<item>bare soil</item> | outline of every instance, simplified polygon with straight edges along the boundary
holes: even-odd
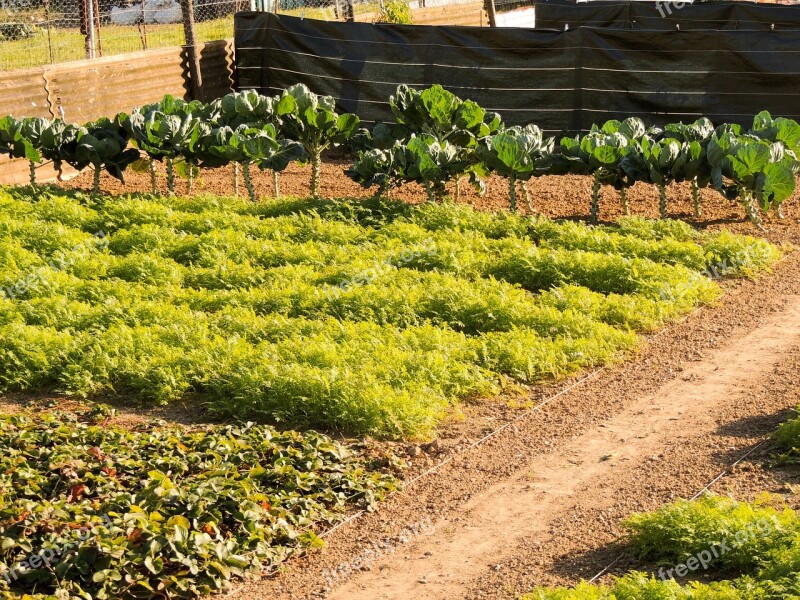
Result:
[[[568,584],[593,576],[620,556],[621,521],[633,511],[650,510],[679,497],[691,497],[722,472],[726,473],[710,489],[746,500],[765,490],[785,495],[790,505],[800,506],[794,486],[800,479],[797,470],[773,471],[761,467],[770,449],[766,443],[741,466],[729,468],[745,453],[764,440],[800,403],[796,374],[800,365],[800,255],[791,252],[771,273],[756,281],[725,281],[726,293],[719,306],[705,308],[651,338],[638,355],[626,363],[537,388],[522,397],[499,397],[465,405],[463,420],[448,422],[432,444],[406,448],[411,466],[405,491],[393,496],[373,513],[362,514],[325,536],[327,547],[296,559],[261,580],[242,583],[228,598],[512,598],[538,584]],[[556,218],[586,218],[592,181],[583,177],[544,177],[529,184],[535,210]],[[671,186],[668,193],[669,212],[702,228],[727,228],[741,233],[758,234],[744,219],[743,209],[710,191],[703,191],[703,218],[693,219],[687,187]],[[764,236],[777,243],[800,244],[800,204],[797,197],[786,203],[785,218],[768,217]],[[344,160],[323,167],[323,196],[362,197],[369,195],[343,176]],[[490,177],[484,198],[464,185],[460,200],[488,210],[507,209],[505,181]],[[232,194],[231,170],[217,170],[196,181],[193,193]],[[657,192],[638,185],[629,194],[633,214],[657,217]],[[309,169],[294,165],[281,178],[281,194],[307,196]],[[102,183],[109,193],[128,193],[149,189],[149,177],[134,174],[124,186],[105,176]],[[600,218],[611,222],[622,214],[614,190],[604,189]],[[425,200],[425,194],[410,185],[396,196],[411,203]],[[608,573],[612,574],[642,566],[624,555]],[[256,187],[267,195],[271,189],[270,173],[256,175]],[[69,184],[88,189],[92,178],[84,173]]]
[[[554,218],[585,219],[588,215],[592,184],[591,178],[584,176],[546,176],[528,182],[533,210]],[[671,217],[684,219],[701,228],[718,228],[722,226],[738,232],[753,233],[757,231],[746,221],[743,206],[727,200],[712,190],[701,190],[703,213],[701,219],[694,218],[688,184],[676,184],[668,187],[668,211]],[[357,198],[370,196],[375,190],[365,190],[344,175],[344,170],[352,163],[348,158],[329,158],[321,167],[321,196],[333,198]],[[508,183],[503,177],[491,176],[486,180],[486,193],[482,196],[462,179],[458,201],[468,203],[482,210],[508,210]],[[233,167],[217,169],[203,169],[188,193],[188,180],[177,178],[176,190],[178,194],[202,194],[234,195]],[[800,243],[800,191],[787,201],[784,220],[771,215],[765,220],[771,239]],[[307,197],[310,193],[310,167],[293,163],[278,177],[281,196]],[[636,184],[628,194],[632,214],[658,218],[658,192],[654,186]],[[102,177],[102,187],[105,193],[121,194],[151,191],[150,175],[128,172],[125,185],[105,173]],[[623,215],[616,190],[604,186],[600,206],[600,219],[605,222],[613,221]],[[414,203],[426,201],[425,191],[417,184],[409,184],[394,192],[392,197]],[[253,181],[258,193],[264,197],[273,196],[272,172],[254,169]],[[87,170],[64,184],[70,187],[87,190],[92,189],[92,173]],[[166,193],[166,182],[162,164],[158,165],[160,191]],[[520,199],[520,212],[530,212],[525,202]],[[239,195],[246,196],[245,187],[240,183]],[[455,196],[454,186],[450,185],[450,193]]]

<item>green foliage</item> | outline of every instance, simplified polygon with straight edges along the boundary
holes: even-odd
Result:
[[[606,585],[595,585],[583,582],[574,588],[539,588],[524,596],[523,600],[777,600],[796,597],[800,590],[800,523],[794,510],[773,507],[777,500],[766,496],[752,504],[738,503],[728,497],[706,496],[697,500],[677,502],[652,513],[635,515],[626,522],[632,533],[630,540],[631,547],[642,557],[666,566],[658,569],[659,577],[635,571],[614,579]],[[690,580],[682,584],[672,579],[677,566],[682,564],[692,578],[700,567],[710,569],[715,577],[725,574],[735,575],[734,579],[706,583]]]
[[[794,511],[776,509],[769,505],[769,497],[754,504],[739,502],[723,496],[706,496],[694,501],[680,501],[652,513],[637,514],[629,518],[624,525],[631,531],[631,548],[639,557],[657,560],[660,564],[672,564],[681,563],[716,544],[727,542],[730,548],[714,560],[715,570],[721,571],[750,572],[762,565],[769,550],[777,545],[785,545],[800,525]]]
[[[800,464],[800,417],[796,417],[782,424],[774,434],[773,437],[774,444],[779,453],[778,459],[781,463],[788,464]]]
[[[341,115],[336,112],[335,99],[329,96],[319,96],[313,93],[304,84],[297,84],[283,91],[274,109],[280,119],[282,132],[288,138],[300,143],[312,165],[311,194],[313,198],[319,198],[319,172],[322,152],[331,147],[340,146],[352,138],[357,132],[359,120],[355,114],[346,113]]]
[[[769,142],[754,135],[742,134],[738,126],[723,126],[718,128],[708,144],[707,159],[711,169],[711,179],[713,187],[731,199],[737,199],[742,202],[752,222],[761,228],[760,209],[766,212],[772,207],[779,208],[780,204],[793,193],[796,185],[795,174],[798,164],[796,157],[784,146],[783,142]]]
[[[21,592],[85,598],[189,598],[229,589],[231,579],[258,574],[263,565],[276,566],[300,549],[321,544],[315,533],[323,525],[335,523],[354,507],[369,508],[397,486],[394,478],[377,470],[381,464],[366,457],[362,447],[345,445],[313,432],[277,431],[269,427],[252,425],[181,428],[149,424],[131,431],[106,423],[113,413],[107,406],[75,416],[58,413],[0,417],[0,443],[4,449],[0,462],[0,530],[3,540],[0,556],[5,578],[0,578],[0,597],[14,597]],[[49,563],[33,559],[50,556]]]
[[[406,0],[380,0],[377,4],[378,13],[374,22],[382,23],[405,24],[412,24],[413,20],[411,10],[409,4]]]
[[[489,171],[496,172],[509,180],[509,198],[512,212],[516,212],[516,180],[524,182],[531,178],[545,173],[553,158],[554,138],[549,138],[545,140],[540,129],[533,124],[524,128],[512,127],[482,139],[477,149],[477,157]]]
[[[293,200],[259,203],[217,198],[93,199],[74,193],[40,193],[34,203],[20,188],[0,192],[0,287],[6,292],[0,302],[0,385],[7,390],[53,389],[77,396],[112,394],[143,403],[162,403],[191,398],[222,418],[243,418],[391,437],[427,436],[458,400],[492,393],[514,380],[530,384],[615,360],[638,343],[636,332],[652,330],[718,296],[719,287],[702,274],[712,260],[748,251],[747,273],[769,266],[777,251],[764,243],[734,235],[698,234],[682,223],[623,220],[618,227],[595,227],[508,214],[495,215],[452,204],[410,205],[383,200],[339,202]],[[100,245],[93,236],[101,227],[105,234]]]

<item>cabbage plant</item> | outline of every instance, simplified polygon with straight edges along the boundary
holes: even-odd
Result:
[[[512,127],[482,139],[477,149],[477,157],[487,169],[507,178],[509,183],[509,199],[511,211],[516,213],[517,207],[516,188],[518,180],[521,183],[529,209],[533,209],[525,184],[530,178],[544,174],[552,161],[554,142],[553,138],[544,139],[541,131],[535,124],[524,127]]]
[[[359,119],[355,114],[337,114],[334,97],[328,96],[319,96],[313,93],[304,84],[297,84],[283,91],[274,109],[280,120],[282,134],[289,139],[299,142],[312,166],[311,186],[311,195],[315,198],[319,197],[321,157],[322,152],[331,147],[340,146],[352,138],[358,130]]]

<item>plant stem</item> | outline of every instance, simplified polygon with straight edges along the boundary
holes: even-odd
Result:
[[[456,176],[455,183],[455,198],[456,202],[460,201],[461,195],[460,182],[460,178]]]
[[[94,165],[93,182],[93,196],[100,196],[101,191],[100,187],[101,169],[102,167],[98,165]]]
[[[663,183],[658,185],[659,193],[659,207],[660,215],[663,220],[668,218],[667,210],[666,197],[666,187]]]
[[[433,190],[434,200],[437,202],[443,202],[447,195],[446,184],[443,182],[438,182],[438,181],[433,184]]]
[[[188,193],[191,193],[193,189],[194,182],[194,178],[193,165],[189,164],[187,164],[188,172]]]
[[[748,191],[740,190],[740,196],[748,218],[752,224],[756,226],[760,230],[764,230],[763,223],[759,209],[754,202],[752,196]]]
[[[152,192],[154,196],[158,193],[157,180],[155,161],[151,158],[149,165]]]
[[[250,167],[250,163],[244,162],[242,165],[242,169],[244,184],[247,190],[249,198],[252,202],[256,202],[258,200],[255,189],[252,182]]]
[[[777,203],[775,208],[776,212],[777,215],[779,219],[783,219],[784,217],[783,208],[782,203]]]
[[[321,152],[315,152],[312,158],[312,167],[311,190],[311,194],[314,199],[318,199],[319,197],[320,176],[321,156]]]
[[[525,181],[520,180],[519,183],[525,200],[529,210],[531,214],[535,214],[536,212],[534,208],[532,203],[532,199],[528,189]]]
[[[234,162],[234,193],[237,198],[239,195],[239,182],[240,166],[238,162]]]
[[[516,179],[513,175],[509,177],[509,193],[510,209],[512,213],[517,213],[516,183]]]
[[[599,212],[599,195],[601,187],[601,184],[598,173],[595,173],[592,191],[592,196],[590,210],[590,222],[597,225]]]
[[[627,188],[622,187],[619,191],[619,195],[624,214],[624,215],[629,216],[630,214],[630,208],[627,193]]]
[[[166,158],[167,178],[167,183],[168,191],[170,195],[175,195],[175,182],[174,163],[173,158]]]
[[[426,182],[424,185],[427,196],[427,200],[431,203],[435,202],[435,197],[430,183]]]
[[[29,161],[29,169],[30,185],[35,187],[36,183],[36,175],[35,168],[36,170],[36,165],[34,161]]]
[[[277,171],[273,170],[272,172],[273,178],[273,194],[274,198],[278,198],[279,196],[279,175]]]
[[[698,182],[695,177],[691,182],[691,190],[693,205],[693,209],[695,218],[701,218],[702,214],[702,210],[700,201],[699,186]]]

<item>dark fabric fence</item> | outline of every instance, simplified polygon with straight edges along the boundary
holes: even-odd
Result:
[[[666,0],[651,0],[613,1],[597,0],[578,2],[574,0],[536,0],[536,28],[563,31],[566,27],[573,28],[585,26],[621,29],[656,30],[736,30],[763,31],[800,29],[800,5],[784,5],[707,0],[689,3]]]
[[[706,116],[716,122],[751,123],[754,114],[765,109],[776,115],[800,119],[800,30],[654,30],[584,26],[556,31],[511,28],[381,25],[319,21],[264,13],[238,13],[235,22],[236,64],[239,88],[271,94],[300,81],[317,93],[335,96],[342,110],[354,112],[367,121],[392,120],[387,100],[401,82],[420,88],[437,83],[500,114],[508,124],[535,123],[550,133],[584,130],[607,119],[640,116],[654,125]],[[630,11],[632,4],[617,4],[615,10]],[[694,10],[695,6],[686,6],[677,12]]]

